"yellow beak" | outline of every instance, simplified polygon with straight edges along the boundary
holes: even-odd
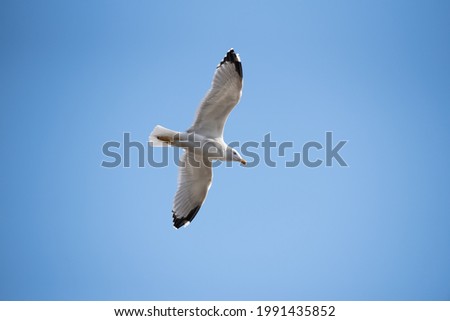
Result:
[[[248,163],[243,159],[241,159],[240,162],[242,165],[246,165]]]

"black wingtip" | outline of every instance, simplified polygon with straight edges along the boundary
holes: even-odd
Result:
[[[243,73],[242,66],[239,55],[235,53],[234,49],[232,47],[227,53],[223,60],[222,60],[218,66],[218,68],[226,62],[229,62],[234,64],[236,71],[240,76],[242,79],[243,77]]]
[[[172,211],[173,215],[173,224],[176,229],[178,229],[183,226],[191,222],[195,217],[199,211],[201,207],[202,206],[196,206],[196,207],[192,209],[186,217],[181,218],[177,218],[174,211]]]

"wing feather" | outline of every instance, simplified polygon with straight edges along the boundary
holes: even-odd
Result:
[[[187,132],[195,132],[206,137],[214,138],[223,137],[224,126],[231,111],[239,101],[241,96],[243,83],[243,76],[242,65],[238,54],[236,54],[232,48],[227,53],[227,54],[218,66],[214,75],[211,88],[208,92],[198,108],[196,118],[192,126]]]
[[[212,181],[212,168],[211,163],[205,164],[204,162],[196,160],[193,153],[190,153],[186,151],[182,158],[182,163],[179,168],[178,185],[178,189],[175,196],[172,213],[173,213],[173,223],[175,228],[179,228],[189,223],[193,220],[200,209],[206,197]]]

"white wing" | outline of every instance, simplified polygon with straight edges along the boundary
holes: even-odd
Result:
[[[214,75],[211,87],[199,107],[197,113],[194,123],[188,132],[194,132],[212,138],[223,137],[223,129],[229,114],[234,107],[239,101],[242,92],[243,76],[242,67],[239,56],[235,53],[233,49],[230,49],[227,54],[218,66]]]
[[[194,154],[186,151],[182,158],[182,163],[179,170],[178,187],[174,200],[173,211],[173,223],[175,228],[179,228],[191,222],[198,212],[206,197],[212,181],[212,170],[211,163],[205,165],[203,162],[194,160]]]

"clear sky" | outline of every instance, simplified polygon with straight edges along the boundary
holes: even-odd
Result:
[[[1,106],[0,299],[9,300],[450,300],[450,199],[449,195],[450,87],[450,1],[62,1],[2,1],[0,5]],[[103,168],[102,144],[109,141],[123,142],[123,132],[143,145],[156,123],[180,131],[190,126],[196,107],[209,87],[215,67],[231,46],[241,55],[245,80],[242,100],[230,117],[225,130],[225,141],[260,142],[268,132],[276,142],[291,141],[294,146],[284,157],[271,153],[278,166],[217,167],[208,199],[189,228],[174,231],[171,218],[172,201],[176,189],[177,169],[173,162],[166,168],[138,167],[137,149],[132,150],[131,167]],[[309,140],[325,144],[325,132],[333,131],[333,143],[348,140],[339,153],[350,166],[287,167],[283,164]],[[311,158],[324,157],[323,150],[311,153]],[[252,149],[262,158],[263,148]]]

